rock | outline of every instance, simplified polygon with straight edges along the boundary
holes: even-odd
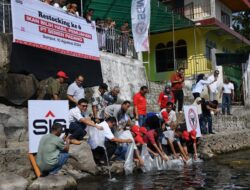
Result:
[[[0,176],[0,190],[26,190],[26,189],[28,185],[28,181],[22,177],[12,173],[7,172],[5,173],[1,173]]]
[[[18,109],[14,107],[7,106],[0,103],[0,139],[2,139],[1,136],[2,134],[5,135],[7,137],[8,141],[13,141],[22,142],[26,140],[27,140],[28,127],[27,114],[27,108]],[[1,131],[2,130],[4,130],[3,133]],[[1,148],[1,144],[0,146]]]
[[[77,184],[74,178],[68,175],[48,175],[50,176],[42,177],[41,177],[37,179],[30,185],[28,189],[31,190],[73,190],[77,188]]]
[[[7,83],[7,96],[3,98],[5,98],[12,103],[16,105],[21,105],[35,95],[37,89],[38,83],[38,82],[34,76],[34,75],[13,74],[8,74]]]
[[[124,162],[119,162],[121,161],[117,162],[114,162],[111,167],[111,173],[118,174],[123,174],[124,172]]]
[[[97,172],[96,164],[95,163],[93,157],[92,152],[89,145],[88,145],[86,141],[83,141],[81,145],[70,145],[70,149],[69,153],[71,154],[71,158],[69,159],[69,163],[72,165],[74,169],[79,170],[92,174],[96,174]]]

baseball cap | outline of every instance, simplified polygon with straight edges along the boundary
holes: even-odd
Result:
[[[163,111],[161,114],[163,119],[164,119],[165,122],[168,122],[169,120],[169,116],[167,112],[168,111]]]
[[[190,131],[191,138],[195,140],[196,138],[196,134],[197,134],[196,130],[192,129],[194,130]]]
[[[65,72],[62,71],[58,71],[57,73],[57,77],[61,77],[67,79],[68,77]]]
[[[139,133],[140,132],[145,135],[146,135],[147,131],[148,130],[144,127],[140,127],[139,129]]]
[[[144,142],[142,137],[139,135],[137,135],[134,139],[136,144],[140,144],[138,143],[142,144],[145,144],[145,142]]]
[[[183,139],[187,141],[191,140],[190,139],[189,134],[187,131],[183,131],[182,136]]]
[[[136,134],[136,135],[140,135],[139,128],[139,126],[135,125],[133,127],[132,125],[131,132],[132,132]]]

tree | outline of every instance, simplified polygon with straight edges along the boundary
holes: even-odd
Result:
[[[250,10],[246,11],[237,13],[234,15],[233,16],[233,22],[234,20],[233,26],[234,30],[238,32],[249,40],[250,40]]]

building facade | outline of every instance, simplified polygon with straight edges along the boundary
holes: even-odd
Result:
[[[250,2],[247,0],[240,0],[236,1],[232,0],[166,0],[162,2],[173,9],[173,11],[191,20],[195,23],[195,27],[186,28],[178,30],[175,30],[173,25],[173,30],[167,32],[155,34],[151,34],[150,39],[150,52],[143,55],[144,62],[148,62],[145,66],[149,75],[149,79],[153,81],[167,81],[176,68],[184,67],[186,76],[192,76],[199,73],[208,73],[216,67],[216,62],[215,53],[233,53],[237,52],[237,49],[243,46],[250,45],[250,41],[245,38],[232,29],[233,19],[233,13],[250,9]],[[225,71],[232,72],[231,68],[225,68]]]

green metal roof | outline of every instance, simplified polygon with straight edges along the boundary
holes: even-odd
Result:
[[[131,4],[132,0],[85,0],[83,5],[85,11],[90,8],[94,9],[94,19],[98,18],[103,19],[111,18],[111,19],[116,21],[117,27],[120,27],[124,21],[128,21],[131,27]],[[174,16],[174,28],[179,29],[193,26],[193,22],[190,20],[178,14],[172,13],[172,10],[156,0],[151,0],[151,18],[150,33],[158,33],[172,30],[172,19]]]

